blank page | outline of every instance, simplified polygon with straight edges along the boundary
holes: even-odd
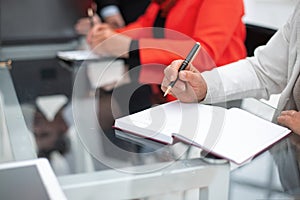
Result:
[[[288,134],[290,130],[284,127],[275,124],[260,118],[243,110],[236,108],[232,108],[227,111],[222,126],[219,131],[214,145],[210,147],[214,153],[215,153],[231,160],[239,164],[251,158],[271,145]]]

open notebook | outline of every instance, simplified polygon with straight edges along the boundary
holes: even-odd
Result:
[[[131,115],[116,119],[114,127],[127,133],[167,144],[171,144],[176,140],[196,146],[213,154],[229,160],[237,164],[241,164],[247,161],[273,144],[288,135],[291,131],[284,127],[280,126],[258,117],[241,109],[237,108],[226,109],[221,107],[199,104],[187,104],[176,101],[151,108]]]

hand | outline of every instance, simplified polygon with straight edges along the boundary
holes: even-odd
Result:
[[[190,64],[189,64],[186,69],[179,72],[179,79],[171,90],[171,94],[180,100],[180,101],[188,103],[189,102],[197,102],[201,101],[205,98],[207,91],[207,85],[200,72],[194,67]],[[184,60],[177,60],[172,62],[170,66],[169,66],[164,70],[165,76],[162,83],[161,89],[165,92],[171,81],[173,81],[177,78],[178,74],[178,70],[183,61]]]
[[[109,16],[105,18],[104,17],[104,21],[108,24],[113,28],[120,28],[124,26],[125,26],[125,22],[121,14],[119,13],[117,13],[117,14]]]
[[[88,33],[91,28],[91,22],[89,18],[82,18],[78,20],[75,26],[75,29],[78,34],[85,35]],[[98,15],[95,15],[93,18],[94,25],[95,24],[101,24],[101,21]]]
[[[108,55],[117,57],[128,58],[129,47],[131,42],[131,38],[122,34],[119,34],[114,31],[108,24],[99,24],[94,26],[92,30],[88,33],[87,37],[87,41],[93,51],[98,54],[103,55]]]
[[[277,119],[278,123],[289,128],[290,129],[295,133],[299,135],[300,135],[300,112],[298,112],[294,110],[286,110],[288,111],[283,111]]]

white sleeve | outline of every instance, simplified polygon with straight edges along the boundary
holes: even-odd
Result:
[[[262,97],[264,93],[264,87],[261,85],[251,64],[247,59],[244,59],[234,63],[217,68],[211,71],[202,73],[203,77],[207,84],[208,88],[207,94],[205,100],[204,98],[204,103],[213,103],[224,102],[236,99],[239,99],[252,96],[253,97]]]
[[[290,26],[288,22],[281,30],[277,31],[267,44],[256,49],[255,52],[255,56],[238,61],[212,70],[213,71],[203,72],[202,74],[208,86],[207,94],[204,103],[214,103],[221,102],[248,97],[264,98],[268,99],[271,94],[280,93],[285,87],[287,83],[288,72],[289,40],[288,42]]]

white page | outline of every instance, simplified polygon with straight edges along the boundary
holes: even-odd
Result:
[[[126,129],[154,139],[171,142],[167,140],[174,134],[184,137],[177,137],[180,139],[184,138],[189,140],[197,146],[201,147],[211,152],[240,164],[254,156],[288,134],[290,130],[260,118],[243,110],[237,108],[227,109],[215,106],[204,105],[196,103],[194,104],[185,104],[177,101],[165,104],[149,109],[143,111],[117,120],[123,121],[125,124]],[[122,127],[124,124],[116,124]],[[131,120],[131,125],[127,122]],[[124,119],[128,120],[124,122]]]
[[[185,104],[178,101],[165,104],[130,115],[116,120],[115,126],[122,128],[126,130],[134,132],[140,135],[169,143],[172,143],[172,134],[179,133],[192,140],[197,136],[201,138],[205,137],[205,135],[210,126],[211,122],[211,115],[213,107],[204,105],[196,104]],[[203,134],[197,134],[200,129]],[[199,123],[200,120],[203,123]]]
[[[172,137],[172,133],[179,130],[179,124],[176,120],[172,121],[166,121],[166,119],[171,119],[166,115],[171,116],[178,116],[176,115],[179,111],[178,106],[175,106],[169,103],[163,105],[154,107],[122,118],[116,120],[115,126],[125,130],[130,131],[139,135],[143,136],[147,138],[151,138],[156,140],[171,144],[173,141]],[[168,110],[168,112],[165,111]]]
[[[223,126],[218,135],[219,136],[215,142],[215,145],[211,148],[213,152],[220,155],[230,159],[238,163],[241,163],[252,157],[272,144],[285,136],[290,132],[287,128],[274,124],[263,119],[257,117],[247,112],[237,108],[232,108],[227,111],[224,121]]]
[[[104,57],[93,53],[92,51],[88,50],[75,50],[73,51],[61,51],[57,52],[57,55],[60,59],[70,61],[76,61],[91,60],[95,60],[103,58]]]
[[[125,73],[124,64],[122,60],[111,59],[108,59],[97,62],[94,62],[88,63],[87,68],[87,75],[89,80],[92,87],[93,88],[97,88],[105,86],[109,84],[111,84],[115,83],[121,79]]]

